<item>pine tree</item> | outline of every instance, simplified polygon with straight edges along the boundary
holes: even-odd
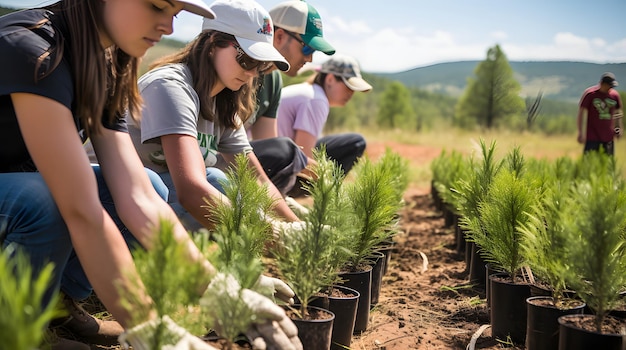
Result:
[[[488,50],[486,59],[478,64],[474,72],[475,77],[469,79],[467,88],[456,107],[455,116],[455,122],[461,126],[470,127],[477,125],[489,129],[515,116],[520,116],[525,110],[525,102],[519,95],[522,87],[514,78],[512,69],[503,51],[496,45]]]

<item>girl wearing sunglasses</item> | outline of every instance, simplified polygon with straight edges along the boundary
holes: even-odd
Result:
[[[182,50],[153,63],[150,70],[139,79],[139,87],[145,104],[141,123],[130,128],[131,137],[145,166],[157,172],[170,190],[170,203],[187,228],[192,231],[211,227],[212,222],[207,217],[205,198],[212,202],[223,200],[221,183],[225,178],[223,170],[232,163],[236,154],[246,154],[250,163],[256,171],[258,181],[268,186],[270,194],[275,200],[274,212],[288,222],[299,222],[298,218],[285,202],[280,193],[266,175],[250,145],[243,124],[255,110],[255,84],[257,76],[275,67],[283,71],[289,70],[289,64],[273,46],[273,26],[269,14],[257,2],[246,0],[227,1],[219,0],[210,6],[216,14],[217,19],[204,21],[202,32]]]

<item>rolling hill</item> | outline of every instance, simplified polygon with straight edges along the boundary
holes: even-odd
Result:
[[[541,89],[545,97],[555,100],[563,100],[571,102],[577,102],[585,88],[598,82],[603,72],[610,71],[616,75],[618,81],[623,80],[623,85],[617,88],[623,90],[626,83],[626,63],[612,64],[600,64],[580,62],[554,61],[519,62],[511,61],[510,64],[514,72],[514,76],[522,86],[522,94],[529,96],[535,96]],[[458,96],[462,93],[467,83],[467,79],[473,76],[473,71],[481,61],[462,61],[458,62],[443,63],[427,66],[396,73],[372,73],[376,75],[401,82],[407,86],[421,88],[429,91]]]

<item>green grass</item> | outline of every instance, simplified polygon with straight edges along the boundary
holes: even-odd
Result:
[[[576,159],[581,156],[583,146],[576,141],[576,135],[545,136],[538,133],[517,133],[510,131],[499,131],[473,132],[449,128],[442,128],[423,132],[411,132],[400,130],[381,130],[365,129],[357,131],[363,134],[370,143],[391,142],[395,144],[412,145],[431,148],[431,152],[436,156],[443,150],[450,151],[455,150],[467,155],[479,156],[479,139],[484,139],[487,143],[496,140],[496,158],[501,159],[512,147],[519,146],[524,156],[530,158],[544,159],[552,160],[564,156]],[[430,186],[431,175],[430,166],[430,160],[418,163],[414,161],[410,161],[410,178],[411,186],[421,188]],[[626,176],[626,139],[622,139],[615,142],[615,156],[622,174]],[[572,118],[572,124],[576,119]]]

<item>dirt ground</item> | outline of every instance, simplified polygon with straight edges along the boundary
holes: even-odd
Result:
[[[412,184],[405,194],[406,205],[401,214],[402,232],[395,237],[395,247],[391,254],[391,263],[383,279],[378,303],[371,311],[367,330],[353,337],[351,350],[458,349],[465,349],[472,340],[472,336],[484,328],[475,341],[475,349],[499,349],[504,347],[523,349],[521,345],[516,346],[496,341],[490,336],[489,319],[485,303],[484,287],[469,285],[464,256],[456,252],[454,228],[446,225],[441,211],[437,210],[431,197],[430,188],[419,188]],[[440,154],[441,150],[432,148],[391,143],[368,144],[368,154],[373,160],[385,151],[385,147],[390,147],[411,162],[428,162]],[[120,349],[116,347],[99,349]]]
[[[453,225],[446,227],[443,213],[437,209],[432,199],[429,188],[411,186],[405,194],[406,205],[401,216],[402,232],[395,239],[396,243],[388,270],[383,279],[378,303],[371,311],[367,331],[353,337],[351,348],[355,350],[451,349],[465,349],[476,333],[475,349],[499,349],[503,347],[523,349],[521,345],[506,344],[492,339],[489,326],[489,318],[485,302],[484,287],[469,284],[464,254],[457,254]],[[368,144],[368,155],[374,159],[384,151],[384,147],[390,147],[411,162],[428,162],[440,154],[440,149],[390,143],[380,144]]]

